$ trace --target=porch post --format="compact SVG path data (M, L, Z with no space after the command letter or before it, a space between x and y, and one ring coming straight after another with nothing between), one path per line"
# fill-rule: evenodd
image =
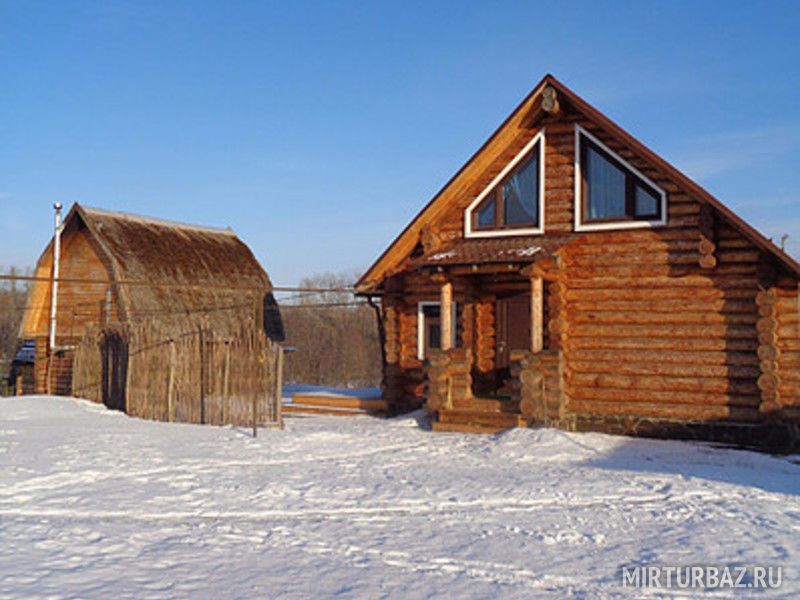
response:
M440 298L440 346L442 350L450 350L452 347L453 332L452 325L453 321L452 308L452 282L446 282L442 284Z
M531 279L531 350L535 353L540 352L543 348L543 277L534 275Z

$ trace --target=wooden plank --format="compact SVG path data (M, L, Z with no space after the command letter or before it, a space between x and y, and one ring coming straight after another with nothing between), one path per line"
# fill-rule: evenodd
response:
M285 404L282 408L283 412L290 414L314 414L323 415L346 416L369 415L372 413L358 409L351 409L330 407L298 405L290 404Z
M515 427L526 424L521 414L505 413L488 413L453 410L441 410L438 414L438 423L444 423L487 426L506 428Z
M741 422L756 422L760 420L758 409L743 407L682 405L649 403L617 402L604 402L593 400L581 400L571 398L568 405L569 411L580 414L637 416L644 418L665 418L695 421L716 420L729 420Z
M330 407L379 411L388 409L386 401L381 398L364 398L341 396L297 393L292 396L292 403L297 405Z
M450 423L432 422L432 430L436 432L465 433L476 434L488 434L488 435L500 433L509 429L508 427L498 426L493 426L469 424Z

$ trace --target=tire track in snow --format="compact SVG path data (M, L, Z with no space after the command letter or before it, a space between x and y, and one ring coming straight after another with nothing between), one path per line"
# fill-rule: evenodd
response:
M115 478L131 478L183 473L187 471L193 474L213 472L221 469L238 468L255 468L298 465L308 463L308 458L290 458L267 461L217 461L212 464L188 461L182 463L137 471L116 472L112 470L96 470L86 469L82 471L66 472L58 472L5 485L0 491L0 501L6 497L12 499L15 494L44 490L51 491L56 488L70 485L92 483ZM318 457L313 458L315 463L326 462L347 461L391 452L412 450L427 447L425 441L414 445L402 444L390 445L352 453Z
M372 561L378 561L388 566L412 573L431 574L442 576L465 576L480 582L504 585L520 585L537 588L561 586L573 586L579 583L578 579L542 575L531 570L509 564L490 561L479 561L443 556L429 556L398 550L382 550L345 543L341 544L332 544L319 537L284 528L271 532L283 539L283 543L312 555L333 556L347 561L349 565L361 568L369 568Z
M609 505L645 505L652 504L661 506L665 498L656 494L636 497L601 496L589 499L549 498L530 500L485 499L472 501L430 503L401 501L391 506L311 508L305 509L272 509L257 511L240 511L204 509L193 511L168 511L148 513L138 511L114 510L81 510L65 508L0 508L0 516L29 518L61 518L77 520L107 520L122 519L130 521L157 522L182 520L234 520L255 521L283 519L313 520L323 518L349 519L356 517L372 517L372 520L393 519L400 516L422 516L491 511L506 513L531 512L548 508L587 508Z

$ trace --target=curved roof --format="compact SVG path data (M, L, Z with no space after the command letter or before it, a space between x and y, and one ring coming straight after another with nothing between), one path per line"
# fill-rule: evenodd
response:
M189 321L196 326L201 321L220 334L232 333L241 327L242 319L253 315L254 302L263 302L266 309L265 328L273 339L283 339L283 329L269 278L249 248L229 229L206 227L97 208L81 206L75 203L64 220L64 229L85 228L89 240L104 266L110 283L117 294L120 319L129 322L155 316L164 328L173 331L186 329ZM51 252L52 239L40 261Z

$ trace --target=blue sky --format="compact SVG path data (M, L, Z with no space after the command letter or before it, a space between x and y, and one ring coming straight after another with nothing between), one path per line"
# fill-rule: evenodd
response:
M800 258L800 3L796 2L383 2L210 2L190 1L0 2L0 267L32 265L51 234L52 202L79 203L211 225L230 226L249 244L277 284L291 285L307 274L365 269L547 71L702 185L768 236L790 235L786 249Z

